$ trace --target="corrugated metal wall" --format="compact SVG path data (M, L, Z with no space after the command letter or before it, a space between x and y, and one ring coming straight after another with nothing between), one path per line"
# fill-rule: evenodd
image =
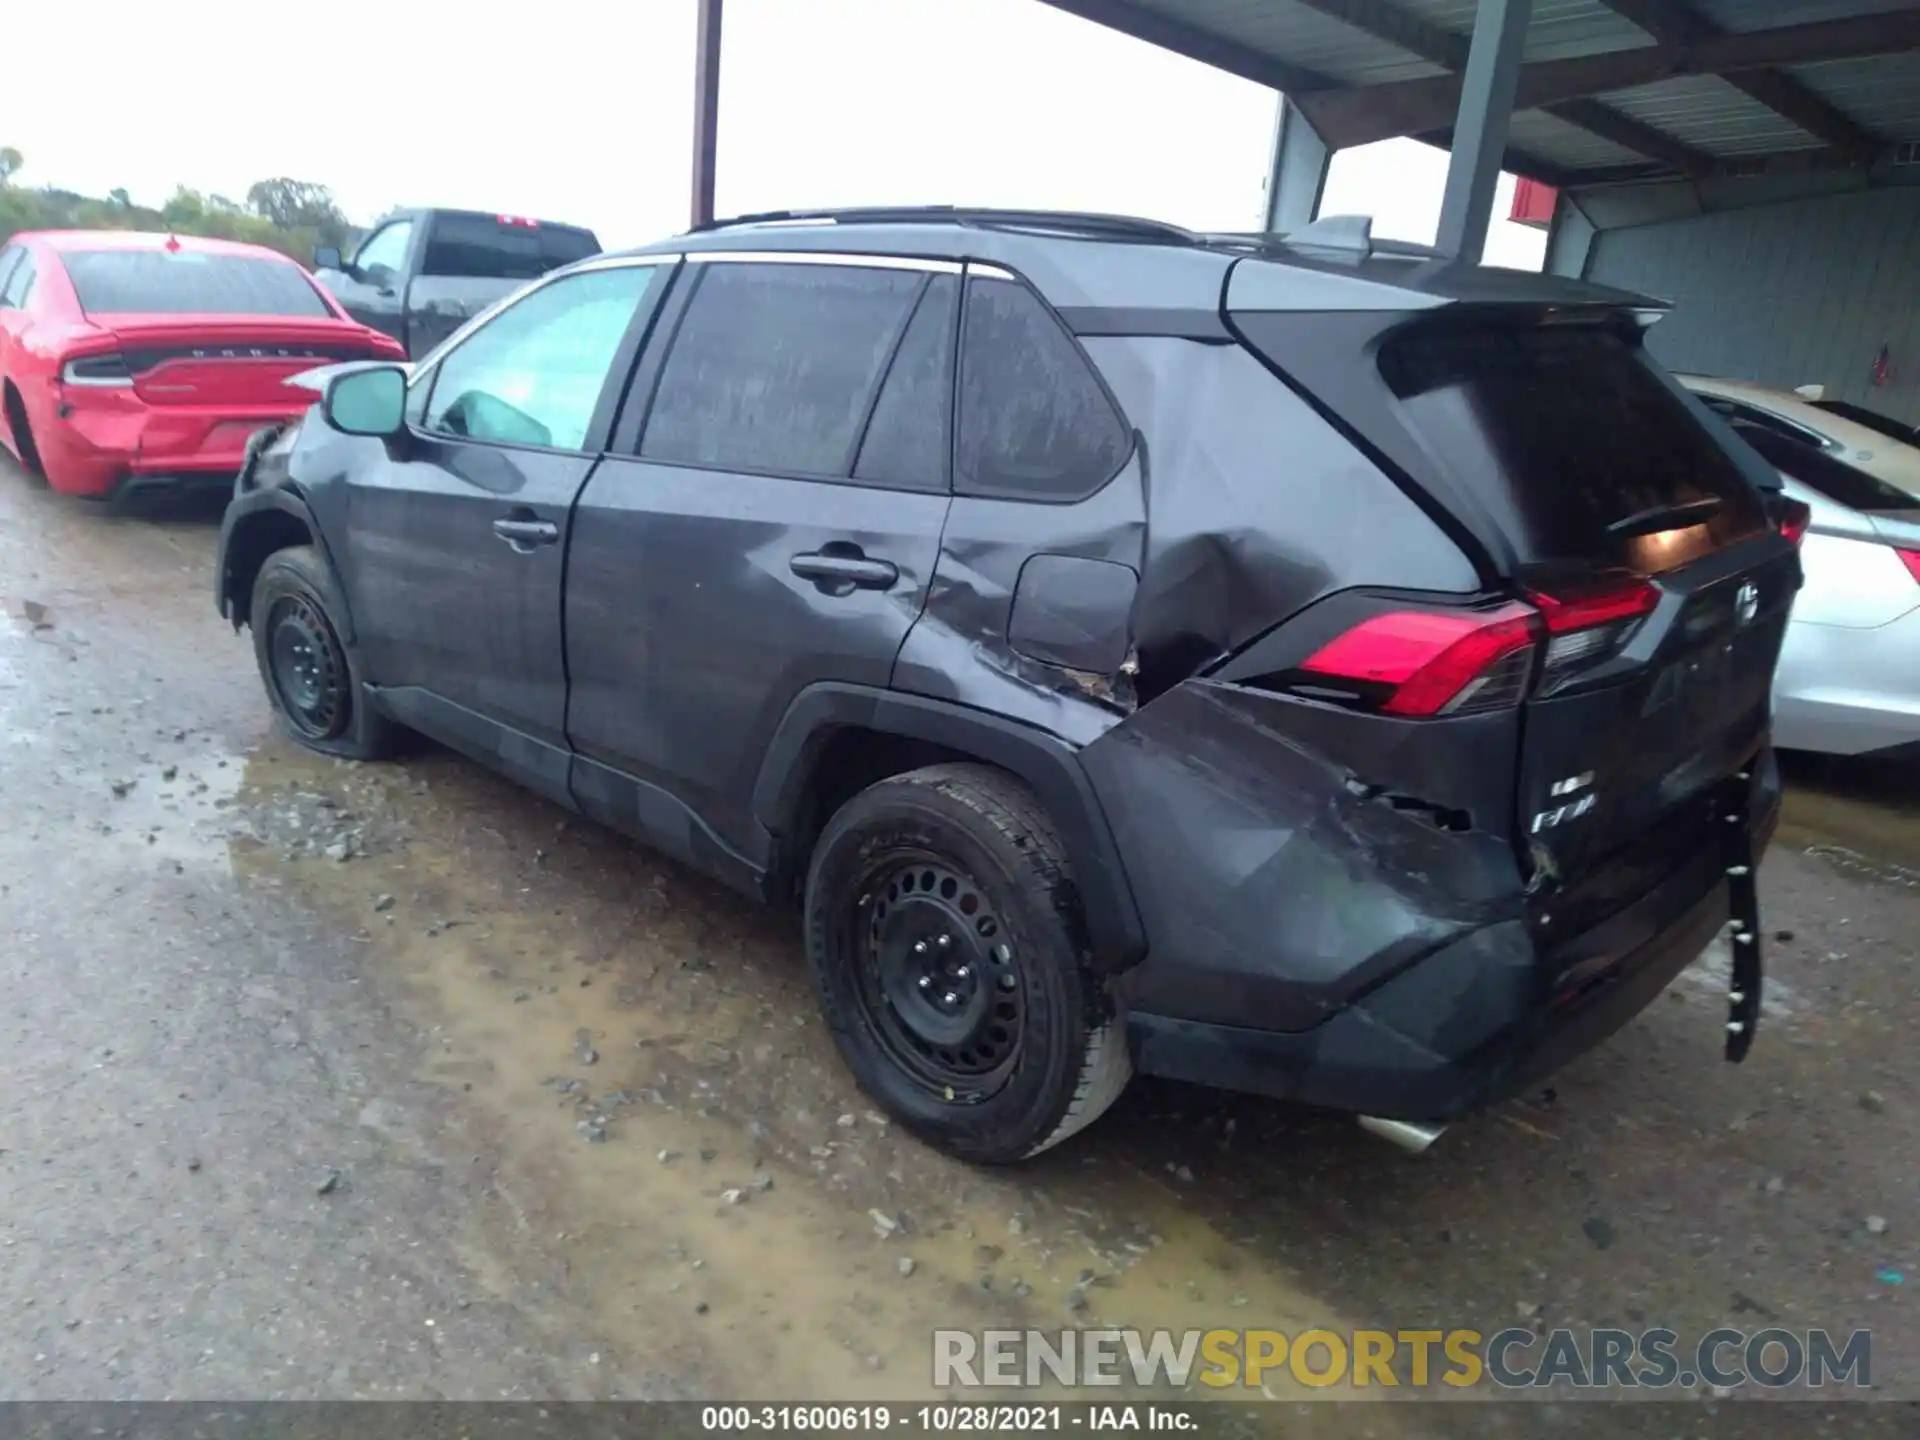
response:
M1603 231L1594 237L1587 278L1672 300L1676 311L1653 327L1648 346L1670 368L1780 385L1825 384L1829 397L1850 400L1911 423L1920 423L1920 186L1898 186ZM1892 373L1885 385L1873 384L1875 361L1885 345Z

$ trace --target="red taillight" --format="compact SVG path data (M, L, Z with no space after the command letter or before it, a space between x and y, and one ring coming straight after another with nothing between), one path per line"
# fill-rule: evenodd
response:
M1516 604L1480 612L1403 611L1370 617L1317 650L1300 668L1310 674L1388 688L1378 707L1386 713L1411 717L1469 713L1516 703L1524 694L1535 638L1536 617L1530 609Z
M1623 585L1602 590L1556 596L1536 591L1529 596L1540 609L1549 633L1556 635L1642 617L1657 606L1658 592L1648 582L1636 580Z
M1810 526L1811 508L1803 502L1787 500L1781 503L1780 533L1797 546L1803 540Z
M1896 549L1896 553L1917 582L1920 582L1920 550Z
M501 214L497 218L499 222L504 225L525 228L538 228L539 222L531 218Z

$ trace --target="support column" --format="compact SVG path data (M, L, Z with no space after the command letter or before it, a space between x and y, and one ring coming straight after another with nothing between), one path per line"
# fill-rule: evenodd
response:
M1266 193L1264 228L1268 233L1284 233L1305 227L1315 220L1329 170L1332 150L1289 98L1282 96L1279 101Z
M1557 199L1555 214L1550 227L1542 273L1576 279L1584 279L1597 228L1571 197L1562 192Z
M1507 137L1532 0L1480 0L1465 69L1436 244L1441 253L1477 264L1482 259Z
M694 228L712 222L714 215L723 0L698 0L697 44L694 104L691 223Z

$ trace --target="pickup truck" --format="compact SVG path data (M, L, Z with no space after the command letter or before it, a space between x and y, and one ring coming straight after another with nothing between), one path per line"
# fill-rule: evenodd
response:
M517 288L559 266L597 254L601 248L595 234L583 228L518 217L447 209L394 211L379 222L348 260L334 246L315 249L314 276L356 320L395 338L413 359L421 358L473 316Z

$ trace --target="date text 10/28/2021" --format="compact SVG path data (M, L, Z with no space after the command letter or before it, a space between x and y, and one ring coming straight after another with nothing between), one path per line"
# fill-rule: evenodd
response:
M929 1405L828 1404L718 1405L701 1408L701 1429L713 1433L894 1431L906 1434L1114 1431L1196 1432L1200 1426L1196 1407L1142 1403L1050 1405L960 1404Z

